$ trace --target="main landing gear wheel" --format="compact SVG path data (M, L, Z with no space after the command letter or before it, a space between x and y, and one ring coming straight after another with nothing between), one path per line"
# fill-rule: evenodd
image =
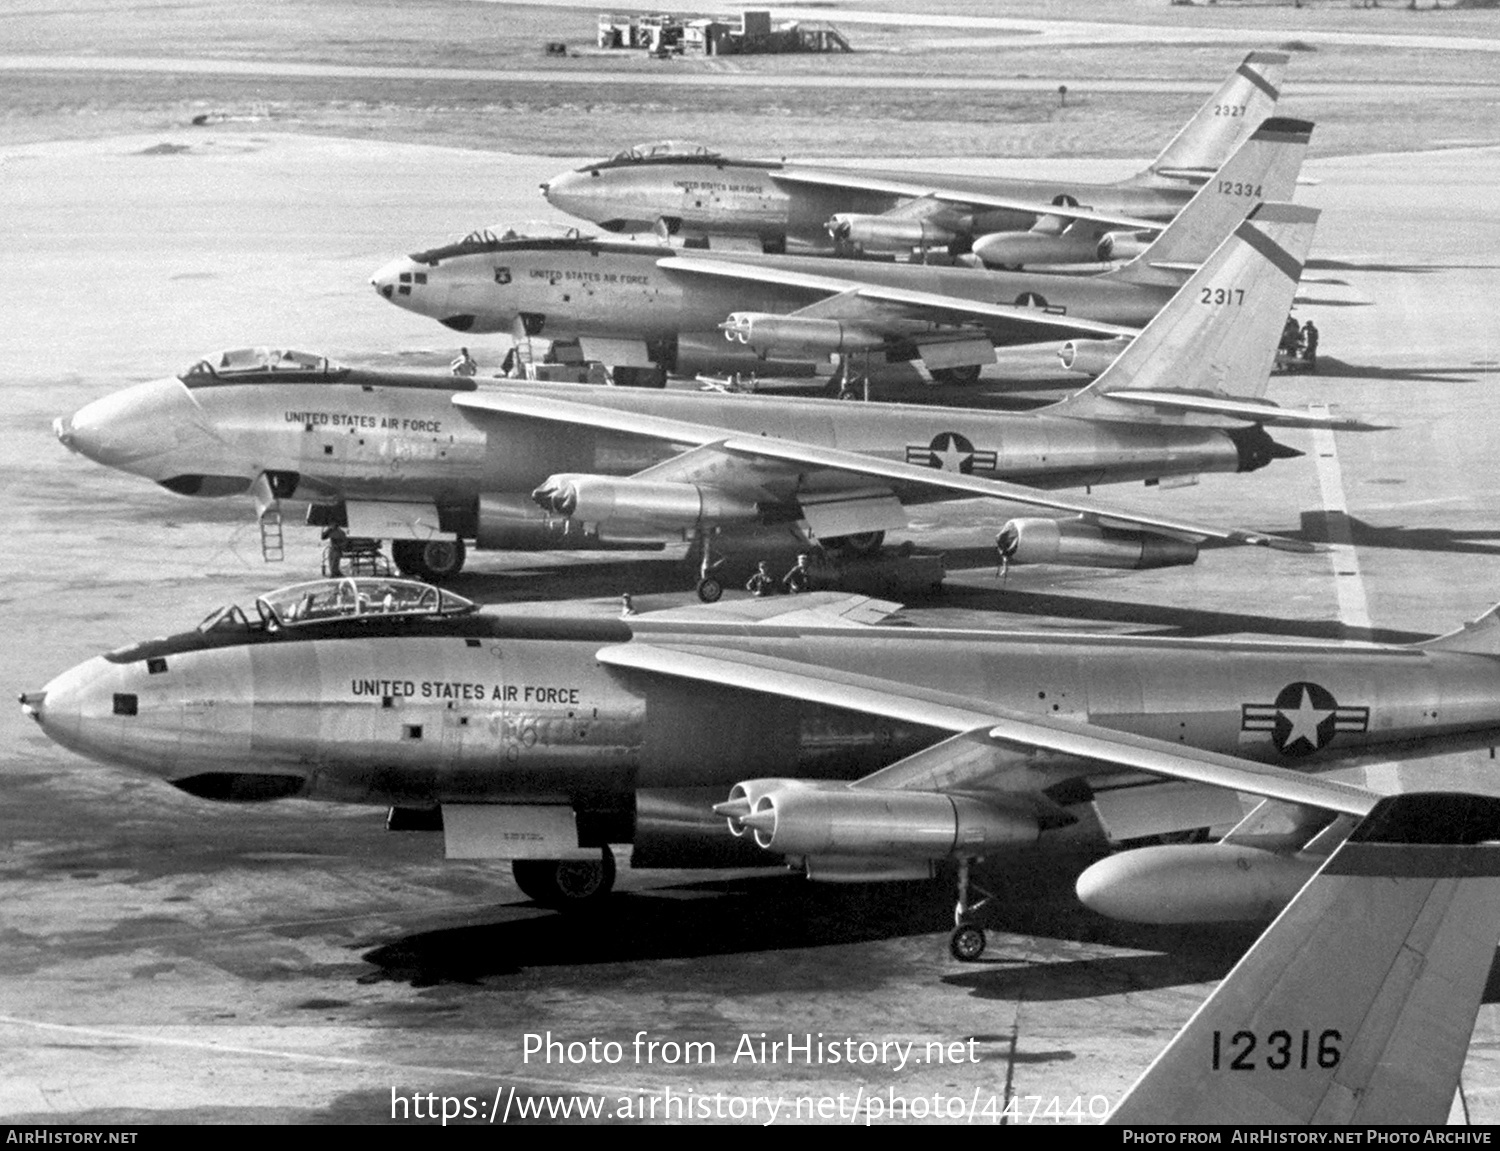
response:
M723 587L719 580L712 576L707 576L699 580L696 588L698 596L703 603L710 604L716 602L720 599L723 593Z
M392 540L392 558L402 574L432 583L441 583L457 575L463 568L466 557L465 543L457 539L433 539L429 540Z
M934 379L940 383L949 384L973 384L978 382L981 376L981 365L961 365L954 367L935 370L931 372Z
M973 914L978 911L992 898L992 894L976 884L971 883L970 871L973 860L962 858L958 861L957 887L958 896L954 912L955 927L950 937L950 954L959 962L974 962L982 955L986 947L986 937L983 929L969 921ZM982 895L977 901L970 902L971 887Z
M616 868L612 853L608 847L603 847L599 860L513 860L512 865L513 876L520 890L537 903L563 911L591 909L611 893L616 876Z
M984 929L971 925L963 925L955 928L950 937L950 952L953 958L962 962L972 962L978 959L986 949L987 941Z

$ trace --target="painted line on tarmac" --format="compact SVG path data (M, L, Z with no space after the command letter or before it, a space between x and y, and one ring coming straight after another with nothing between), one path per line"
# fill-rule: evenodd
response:
M1331 552L1340 621L1348 628L1368 631L1371 627L1368 604L1356 549L1353 543L1343 482L1333 432L1326 428L1315 428L1312 434L1315 459ZM1309 410L1326 418L1330 414L1327 404L1314 404Z
M461 1068L407 1064L377 1059L373 1060L223 1043L32 1020L0 1014L0 1024L81 1038L111 1040L123 1044L165 1047L230 1055L258 1057L374 1071L413 1073L431 1076L449 1076L507 1082L545 1090L582 1091L604 1095L662 1096L670 1089L541 1078L514 1074L502 1069L479 1071Z

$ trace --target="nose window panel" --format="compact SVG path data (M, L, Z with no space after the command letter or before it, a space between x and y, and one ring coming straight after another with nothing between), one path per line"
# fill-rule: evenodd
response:
M113 714L119 716L136 716L138 712L138 696L133 693L114 693L113 698Z

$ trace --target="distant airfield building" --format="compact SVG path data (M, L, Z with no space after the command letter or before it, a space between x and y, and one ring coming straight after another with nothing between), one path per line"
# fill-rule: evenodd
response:
M744 10L738 26L713 18L687 19L669 14L600 14L598 26L598 47L606 49L640 49L659 55L700 52L706 55L849 52L852 47L837 29L823 21L799 21L773 25L768 10Z

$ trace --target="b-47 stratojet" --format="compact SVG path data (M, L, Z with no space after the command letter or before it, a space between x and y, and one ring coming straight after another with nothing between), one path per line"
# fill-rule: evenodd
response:
M312 523L342 525L350 536L397 540L393 556L404 571L433 579L453 575L463 563L465 540L490 548L599 547L614 541L687 541L702 545L699 594L718 596L710 552L768 531L834 546L875 548L886 531L905 527L908 503L983 496L1074 518L1014 520L1001 535L1011 561L1151 566L1192 562L1205 538L1305 551L1308 546L1252 530L1205 525L1045 489L1255 469L1295 452L1270 438L1268 426L1363 426L1279 407L1263 398L1275 346L1318 215L1292 205L1265 205L1201 267L1183 291L1088 389L1038 413L978 412L770 397L516 383L486 387L448 377L379 374L341 368L318 357L226 354L200 363L180 377L143 384L92 403L57 425L63 443L95 460L149 478L184 496L254 495L264 526L279 527L281 500L310 500Z
M953 954L972 960L986 943L971 900L971 864L1102 830L1117 840L1238 824L1224 842L1146 849L1149 867L1130 868L1135 851L1107 858L1080 886L1088 902L1118 915L1145 907L1153 920L1258 917L1285 903L1377 801L1375 793L1316 774L1321 768L1489 747L1500 737L1500 608L1450 634L1412 646L1334 645L876 626L897 605L827 593L775 600L746 599L620 618L611 606L540 618L522 606L483 611L447 590L398 580L344 579L297 584L261 597L249 612L225 607L183 634L133 643L68 670L20 702L51 738L82 755L155 775L202 799L241 801L300 797L392 807L392 827L441 829L449 858L510 860L521 890L547 903L585 905L613 883L611 845L630 844L634 867L794 866L816 881L928 879L939 864L957 864L959 895ZM1268 800L1245 816L1236 791Z
M655 231L718 250L848 250L905 255L935 248L963 252L972 247L992 264L1080 263L1134 255L1136 232L1171 219L1224 163L1252 127L1274 113L1287 55L1280 52L1252 51L1149 166L1132 178L1113 184L975 177L944 173L867 170L731 158L697 145L664 142L629 148L611 158L556 176L541 187L551 205L613 233Z
M584 357L659 383L677 364L680 342L720 331L761 356L784 360L921 361L937 380L974 381L1000 346L1080 339L1110 340L1112 349L1147 323L1259 202L1291 200L1312 127L1305 121L1273 119L1262 122L1147 250L1120 269L1089 276L779 256L706 253L583 236L535 237L508 230L474 232L459 242L398 258L375 272L371 284L389 302L464 332L509 332L520 341L536 337L580 342Z

